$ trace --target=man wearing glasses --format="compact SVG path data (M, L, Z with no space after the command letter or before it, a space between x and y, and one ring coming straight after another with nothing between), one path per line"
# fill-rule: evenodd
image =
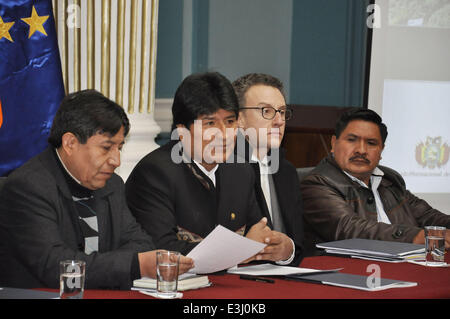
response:
M279 264L285 264L298 265L303 257L302 240L303 242L302 206L299 183L295 167L284 158L280 145L284 135L286 121L292 117L292 110L286 104L283 86L280 80L271 75L253 73L242 76L232 83L239 101L240 110L239 119L240 134L237 135L236 152L237 158L244 157L246 161L250 163L256 173L255 191L258 203L263 214L268 220L268 226L277 234L278 258L273 259Z

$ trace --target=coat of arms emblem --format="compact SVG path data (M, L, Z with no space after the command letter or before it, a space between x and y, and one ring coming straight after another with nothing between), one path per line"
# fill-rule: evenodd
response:
M432 169L436 167L440 167L444 165L448 162L449 158L450 148L447 143L442 143L442 138L441 136L433 138L428 136L425 143L422 142L416 146L416 161L423 167L427 167Z

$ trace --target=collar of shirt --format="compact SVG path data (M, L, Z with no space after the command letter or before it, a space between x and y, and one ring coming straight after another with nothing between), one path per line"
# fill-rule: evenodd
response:
M216 178L215 173L218 168L218 164L212 169L209 171L206 170L203 165L202 165L193 159L193 161L199 168L212 182L215 187L216 185Z
M253 153L251 157L251 162L255 162L258 163L260 169L260 173L261 175L265 175L269 174L269 165L267 156L266 156L261 160Z
M63 162L57 150L55 148L55 152L56 154L55 159L57 160L65 178L70 192L71 192L72 198L87 199L92 197L93 193L93 191L87 188L81 184L81 182L72 175Z
M380 169L377 166L373 171L371 175L370 180L372 187L373 190L376 190L381 182L383 175L384 177L384 172ZM348 173L344 171L345 174L351 179L359 184L364 187L369 188L364 182L355 177Z
M65 170L73 180L77 182L77 183L81 185L81 182L72 175L65 165L65 164L62 160L56 148L55 151L57 155L60 162Z

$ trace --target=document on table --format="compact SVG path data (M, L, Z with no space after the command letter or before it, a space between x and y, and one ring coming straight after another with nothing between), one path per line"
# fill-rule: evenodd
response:
M190 273L203 274L211 273L224 270L234 266L253 256L262 250L267 245L247 238L229 230L219 224L215 229L194 248L187 256L194 260L194 268L189 271Z

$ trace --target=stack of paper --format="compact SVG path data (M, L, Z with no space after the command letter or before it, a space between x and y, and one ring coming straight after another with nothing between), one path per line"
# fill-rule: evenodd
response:
M208 276L203 275L203 276L192 274L185 273L179 276L178 282L178 286L177 291L183 291L192 289L196 289L210 286L211 284L209 280ZM143 288L153 290L155 290L157 284L156 279L146 277L142 277L144 278L138 279L133 281L133 287L136 288L132 290L139 290Z
M400 262L412 260L421 260L425 259L425 249L424 245L420 245L408 243L375 240L363 239L353 238L355 239L350 239L317 244L316 247L323 249L330 254L346 255L356 258L393 262Z

